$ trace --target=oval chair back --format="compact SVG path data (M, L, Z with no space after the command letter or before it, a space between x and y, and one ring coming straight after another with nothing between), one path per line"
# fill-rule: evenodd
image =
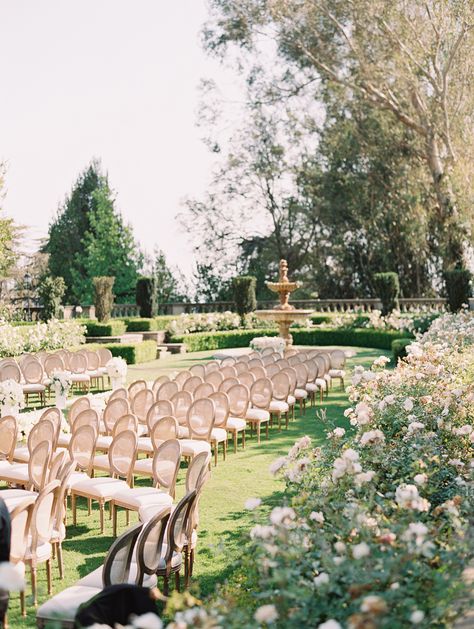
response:
M75 353L70 353L69 358L69 368L72 373L77 374L84 374L87 370L87 359L85 355L79 352L73 352Z
M237 384L230 388L227 394L229 401L229 415L232 417L244 417L247 411L249 404L249 388L243 384ZM251 385L253 387L255 383Z
M235 377L237 376L237 371L234 366L230 365L225 366L221 367L220 372L222 374L224 378Z
M23 560L28 543L28 537L30 530L31 518L34 504L36 500L36 495L27 497L14 507L10 514L11 524L10 555L10 561L15 564Z
M145 380L139 380L132 382L128 387L128 396L129 400L133 400L137 393L143 390L147 390L147 384Z
M182 370L184 371L181 371L175 376L174 381L177 385L179 390L181 390L184 384L188 379L192 377L192 373L191 372L187 370Z
M219 370L214 370L207 374L205 378L205 382L212 384L215 390L219 390L218 389L221 383L224 379L224 377Z
M219 370L219 364L216 360L212 360L205 364L205 371L206 375L208 375L218 370Z
M130 575L130 570L135 547L140 533L143 527L143 523L138 523L128 529L114 541L109 550L103 565L102 574L102 580L104 588L117 584L128 583Z
M214 392L208 398L213 401L215 409L215 414L214 427L225 428L226 426L230 411L229 406L229 398L227 394L223 392Z
M64 371L65 367L64 368L64 363L60 355L54 354L46 357L44 361L44 369L48 378L52 375L54 371Z
M249 371L246 371L238 375L238 382L246 386L250 389L256 378L255 377L253 373Z
M193 402L188 411L187 418L187 423L189 430L189 435L191 439L199 439L209 441L211 436L212 429L214 425L215 413L215 407L213 401L209 399L203 399Z
M0 369L0 380L2 381L9 380L13 380L18 383L21 381L21 371L17 363L13 362L1 365L3 366Z
M130 430L136 434L138 430L138 419L134 414L128 413L117 420L113 428L112 435L113 438L117 436L121 432L126 430Z
M141 423L145 423L149 409L152 407L155 401L153 391L146 389L142 389L136 393L132 400L131 407L132 412L138 419Z
M334 350L330 352L330 356L331 368L336 369L344 369L346 361L346 356L344 350Z
M282 373L286 373L288 375L290 382L290 394L293 394L296 388L297 377L295 368L290 367L286 367L281 370Z
M207 382L203 382L195 389L194 394L194 400L209 397L213 392L214 394L215 389L213 385Z
M24 379L27 384L41 384L43 380L44 376L44 371L43 367L39 361L35 359L31 359L24 366L22 370Z
M193 400L190 392L186 391L179 391L172 397L171 401L173 408L173 412L171 413L177 420L179 424L185 424L186 422L188 412Z
M157 450L160 445L164 442L171 439L178 439L178 424L176 419L171 416L165 416L156 421L151 431L150 438L154 450Z
M186 486L186 494L196 489L200 481L201 477L207 473L210 460L210 455L206 452L201 452L193 458L189 464L186 475L185 488Z
M13 460L13 454L17 443L18 431L18 426L15 417L11 416L5 416L0 419L0 459L6 460L10 462Z
M108 434L112 433L114 425L119 418L126 414L130 413L130 406L128 400L121 398L116 398L111 401L109 401L104 410L103 415L103 421Z
M60 432L61 428L62 416L61 411L55 407L51 407L53 408L48 408L41 414L39 422L46 419L51 421L55 427L55 438L54 443L56 444L59 437Z
M288 374L282 371L278 371L271 379L273 387L273 398L282 401L286 401L290 393L290 380Z
M93 426L85 425L76 429L71 438L68 448L70 459L75 461L78 469L87 473L90 474L92 466L95 450L95 446L97 438L97 431Z
M90 399L86 396L82 396L75 400L69 409L68 416L68 422L71 427L74 427L74 422L76 418L81 412L85 410L90 409Z
M247 362L241 361L235 363L234 367L237 374L237 377L241 375L243 373L249 373L248 369L248 365Z
M170 381L162 384L159 388L156 393L156 401L163 400L170 400L180 389L179 384L175 381Z
M250 401L252 405L258 408L268 410L270 404L273 396L273 388L271 380L265 377L257 380L252 386L250 393Z
M125 478L129 485L132 480L133 467L136 457L138 442L137 434L129 430L125 430L114 437L108 451L109 466L113 477Z
M113 358L112 352L107 348L100 348L96 351L99 357L101 367L106 367L107 363Z
M72 427L72 432L73 434L80 428L84 426L88 426L95 430L96 437L99 433L99 421L97 411L94 409L90 408L85 410L78 414L76 418Z
M55 426L50 419L43 419L36 423L31 430L28 437L27 444L30 456L35 448L45 440L51 447L54 447L56 432Z
M146 421L150 435L156 421L163 417L173 415L174 411L173 405L170 401L166 400L161 400L156 402L152 405L148 411Z
M236 361L236 359L230 356L228 356L223 359L220 364L221 369L225 367L234 365Z
M29 487L37 491L41 491L47 482L52 452L51 443L46 441L43 441L37 445L31 453L28 463Z
M204 378L206 374L206 367L202 364L195 364L189 368L189 370L192 374L200 377L204 379Z
M174 499L176 482L181 460L181 445L177 439L170 439L165 441L159 446L154 455L152 464L153 476L155 486L166 490Z
M112 392L108 398L108 403L116 399L123 399L128 400L128 392L126 388L124 387L120 387L112 391Z
M157 572L160 562L162 554L164 538L169 521L171 511L171 507L163 507L149 520L144 524L136 545L137 576L135 581L136 585L142 585L145 575L153 575Z
M189 378L186 381L183 385L182 389L183 391L187 391L193 394L199 385L203 383L203 379L199 376L194 375Z
M280 367L274 363L273 363L266 366L266 371L267 377L271 378L280 371Z
M219 387L218 391L226 393L230 388L238 384L239 384L239 380L235 377L226 377L221 383Z
M254 366L251 370L251 373L255 376L255 380L267 377L267 373L264 367L262 366Z
M295 367L297 378L297 388L301 388L304 389L308 381L308 371L306 365L300 361Z
M155 396L156 396L157 391L161 385L165 383L165 382L169 382L170 380L169 376L166 375L162 375L155 379L152 386L152 390Z
M35 502L32 513L31 522L31 551L34 558L40 545L50 541L52 534L54 523L54 515L57 503L58 492L60 485L60 481L56 480L47 484L40 492Z

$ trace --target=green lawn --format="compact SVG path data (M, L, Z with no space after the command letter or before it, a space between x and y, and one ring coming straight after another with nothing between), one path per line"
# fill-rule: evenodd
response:
M249 529L254 523L256 517L262 519L271 506L281 499L284 489L283 482L271 476L268 470L270 463L276 458L285 454L298 438L307 434L317 443L324 439L325 430L318 419L314 408L308 408L305 415L298 414L287 430L271 429L268 442L264 437L259 447L254 439L248 439L246 449L234 454L232 444L225 463L220 453L218 467L212 467L211 481L206 486L201 499L199 541L193 584L201 596L212 592L217 584L224 582L231 574L240 555ZM106 535L100 536L97 508L93 508L92 516L88 517L84 502L79 501L78 526L67 526L67 538L64 543L65 579L60 582L56 565L53 565L54 593L59 591L102 564L106 552L113 541L111 523L106 519ZM128 381L140 378L151 380L161 374L188 367L196 362L208 360L214 352L201 352L193 354L182 355L129 367ZM346 405L346 395L338 388L334 388L323 405L329 418L336 420L340 425L347 426L342 412ZM18 596L13 594L10 608L9 619L11 627L35 627L35 611L27 598L28 614L26 619L20 618ZM353 348L357 355L348 361L348 369L355 364L369 364L379 355L389 353L368 349ZM47 598L44 566L40 566L38 582L40 603ZM256 512L245 511L244 504L248 497L260 497L263 503ZM179 474L177 498L183 495L185 470ZM120 531L125 529L125 517L121 512L119 517ZM130 522L136 522L137 516L132 513Z

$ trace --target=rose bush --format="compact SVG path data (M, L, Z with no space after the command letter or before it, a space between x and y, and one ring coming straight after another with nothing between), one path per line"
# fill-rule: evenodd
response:
M75 320L65 321L60 321L53 319L45 323L37 323L36 325L21 327L13 326L4 322L0 324L0 358L18 356L26 352L52 351L57 349L73 347L81 344L85 342L85 327Z
M357 366L348 394L352 406L344 412L353 430L345 430L331 426L325 446L316 449L305 436L285 456L272 464L272 472L284 475L287 484L286 503L272 509L268 522L258 524L252 529L241 572L254 577L214 599L207 613L208 624L199 625L247 628L259 626L364 629L448 626L461 611L467 588L461 574L474 555L469 526L473 516L474 372L474 319L471 314L443 315L428 332L409 347L409 356L390 372L379 360L368 370Z

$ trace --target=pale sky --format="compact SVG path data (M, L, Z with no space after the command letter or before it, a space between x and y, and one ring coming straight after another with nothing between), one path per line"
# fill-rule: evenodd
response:
M202 131L195 127L199 100L198 85L201 78L214 78L225 93L236 95L235 76L203 53L198 33L207 16L206 0L0 0L0 57L2 61L0 80L0 161L7 161L5 212L18 222L28 226L28 241L46 235L48 224L79 173L94 156L100 158L117 196L117 207L133 226L135 235L145 249L151 251L155 244L163 249L171 262L189 272L192 262L192 248L175 219L183 197L199 195L205 190L215 158L200 140Z

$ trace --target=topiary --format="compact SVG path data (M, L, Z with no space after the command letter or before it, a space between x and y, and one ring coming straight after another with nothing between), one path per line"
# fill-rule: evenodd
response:
M449 307L452 312L458 312L465 304L467 305L472 294L472 273L467 269L463 268L459 268L445 271L444 276L446 290Z
M139 307L140 317L145 318L150 318L156 316L157 312L157 290L155 281L150 277L141 277L137 280L136 287L136 302Z
M374 283L377 291L377 295L380 299L382 303L382 315L385 316L391 313L394 309L398 309L398 298L400 290L398 274L394 272L385 272L383 273L376 273L374 276Z
M233 278L232 283L235 305L237 313L241 316L242 325L244 322L244 318L246 314L255 310L257 306L256 295L256 277L252 276L240 276Z
M40 282L38 286L38 294L43 308L40 314L42 320L47 321L53 318L59 318L61 315L61 309L62 299L66 290L66 286L63 277L57 277L45 276Z
M101 276L93 278L94 292L94 303L96 316L99 322L107 322L111 316L114 300L114 296L112 291L115 279L115 277Z

